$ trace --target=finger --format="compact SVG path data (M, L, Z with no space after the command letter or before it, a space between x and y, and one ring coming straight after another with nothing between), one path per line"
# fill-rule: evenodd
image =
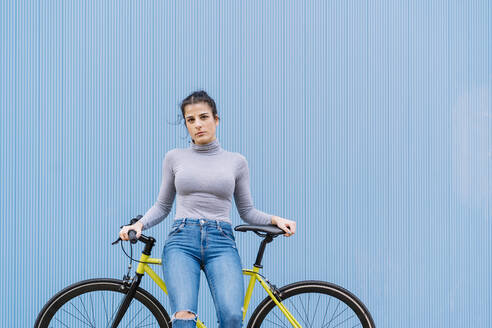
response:
M284 236L287 237L288 237L292 234L290 230L284 225L285 226L281 229L285 232Z
M296 223L292 223L290 226L291 233L294 234L296 231Z
M285 224L281 224L279 227L280 228L287 234L291 233L290 232L290 231Z

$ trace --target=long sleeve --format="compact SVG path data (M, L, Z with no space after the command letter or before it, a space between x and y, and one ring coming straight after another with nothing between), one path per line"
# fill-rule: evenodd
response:
M172 151L167 152L163 161L162 172L162 180L158 197L155 203L145 214L139 222L143 223L143 230L147 229L159 223L168 216L172 208L176 192L174 174L172 167Z
M253 203L250 190L250 179L248 163L245 157L241 155L241 160L237 175L234 193L234 197L239 214L241 219L252 225L264 225L271 224L271 215L255 209Z

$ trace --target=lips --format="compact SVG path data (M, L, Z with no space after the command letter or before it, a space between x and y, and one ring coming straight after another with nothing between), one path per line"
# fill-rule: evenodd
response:
M206 133L204 132L200 132L195 135L200 136Z

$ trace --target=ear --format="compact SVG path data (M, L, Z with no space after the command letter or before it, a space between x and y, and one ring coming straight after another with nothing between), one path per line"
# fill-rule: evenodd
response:
M215 119L216 126L220 125L219 124L220 119L218 118L220 117L216 116Z

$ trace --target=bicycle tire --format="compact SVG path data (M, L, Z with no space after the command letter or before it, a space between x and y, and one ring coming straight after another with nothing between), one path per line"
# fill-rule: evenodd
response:
M40 312L33 327L40 328L57 327L56 323L62 322L59 327L77 327L81 326L81 322L90 327L98 327L103 325L96 325L96 315L99 320L99 313L104 309L108 323L104 324L105 328L110 323L118 308L121 301L124 297L128 287L123 281L114 279L90 279L73 284L60 291L49 300ZM152 316L157 327L167 328L171 327L171 322L168 314L159 301L147 291L139 287L136 292L135 296L124 318L130 319L127 314L135 315L128 325L134 320L136 321L129 326L134 327L141 324L136 320L147 320L144 323L148 324L147 318ZM106 304L103 293L102 302L95 306L93 298L102 292L111 295L112 301L111 317L108 316L109 296ZM89 309L89 303L77 309L76 305L85 303L81 300L85 297L90 299L91 306ZM68 324L60 320L59 316L67 317L78 324ZM146 309L147 317L143 319L139 318L135 319L143 309ZM76 308L72 314L67 314L64 305L69 309ZM143 307L138 311L134 308L141 306ZM114 297L118 297L115 305L114 301ZM125 326L121 322L119 326Z
M354 295L340 286L322 281L302 281L287 285L279 289L278 297L282 303L286 306L299 323L304 327L328 327L332 328L351 327L376 328L374 322L369 312L363 303ZM266 297L257 307L253 313L248 323L248 328L269 327L291 327L291 325L270 297ZM307 307L309 311L311 295L314 295L313 305L317 301L316 308L312 317L307 313L306 306L302 301L308 294ZM321 323L319 323L321 316L317 312L322 296L323 298L323 304L327 304L325 313ZM330 321L330 316L327 317L328 309L333 310ZM330 306L334 300L332 309ZM297 306L294 302L298 302Z

